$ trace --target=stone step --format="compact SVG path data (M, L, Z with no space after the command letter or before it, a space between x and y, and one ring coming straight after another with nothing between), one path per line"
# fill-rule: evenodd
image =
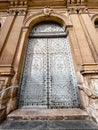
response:
M18 119L23 120L76 120L85 119L89 119L89 117L86 111L82 110L83 109L73 108L74 109L70 108L68 109L18 109L8 115L7 119L10 120L20 120Z
M98 125L93 122L89 120L43 120L45 121L39 120L35 121L33 120L29 121L31 120L16 120L10 121L12 120L6 120L8 121L4 121L0 126L0 130L98 130Z

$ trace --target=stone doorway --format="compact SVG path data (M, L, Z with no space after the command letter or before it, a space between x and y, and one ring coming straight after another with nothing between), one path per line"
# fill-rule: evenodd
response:
M46 23L42 23L37 25L31 30L28 41L25 59L22 76L20 85L19 100L19 108L70 108L75 108L79 107L79 102L77 85L75 75L72 59L71 54L70 48L67 36L62 27L56 23L52 23L48 22Z

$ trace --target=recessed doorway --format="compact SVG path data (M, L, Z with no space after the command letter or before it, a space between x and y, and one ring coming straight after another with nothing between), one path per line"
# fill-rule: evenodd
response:
M63 28L58 24L53 22L49 22L45 23L41 23L32 28L29 35L27 46L24 63L22 76L21 79L19 97L19 108L75 108L79 107L78 89L77 86L74 68L71 53L69 42L69 41L65 32Z

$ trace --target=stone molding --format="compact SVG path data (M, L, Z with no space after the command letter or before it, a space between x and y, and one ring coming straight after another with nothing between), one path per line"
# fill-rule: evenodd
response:
M9 65L0 65L0 76L13 76L15 72L14 71L13 66Z
M20 1L14 0L16 1L11 0L9 3L10 8L11 7L15 7L13 8L18 7L27 7L27 0L25 0L21 1L21 0Z
M2 116L0 112L0 116L2 117L2 120L0 120L1 121L7 116L5 115L7 114L11 111L15 109L16 105L16 98L18 90L18 86L13 86L11 82L13 77L15 73L13 66L9 65L0 65L0 111L4 111L5 109L6 113L4 116L3 114ZM2 107L4 107L4 110L2 110Z
M8 87L9 85L10 87L12 77L13 77L15 73L13 67L9 65L0 65L0 90L2 90Z
M96 8L98 6L98 2L96 0L92 0L92 3L91 1L83 0L55 0L53 1L49 0L43 1L45 0L0 0L0 8L3 9L7 9L11 7L33 7L42 5L43 6L48 6L46 5L53 6L63 6L68 7L78 5L76 6L86 5L88 7L92 7Z
M86 2L86 0L67 0L67 5L68 4L81 4ZM65 0L65 1L66 1L66 0Z
M96 63L86 63L88 64L83 64L82 67L80 71L82 75L91 74L98 74L98 64Z
M26 15L27 7L27 0L21 1L14 0L16 1L11 0L9 3L9 7L8 14L11 15Z
M48 20L55 21L63 25L64 25L65 29L68 27L68 28L72 28L73 26L68 16L65 15L56 11L51 8L48 7L47 10L49 11L45 12L44 13L45 9L44 11L45 8L34 14L30 14L32 15L28 14L30 15L24 20L23 27L29 28L30 25L31 27L34 23L34 26L37 22L37 21L41 22L42 21Z

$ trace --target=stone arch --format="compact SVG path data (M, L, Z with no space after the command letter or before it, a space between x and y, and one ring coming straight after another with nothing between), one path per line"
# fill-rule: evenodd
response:
M57 12L53 11L51 13L49 16L47 16L42 12L44 11L40 12L39 12L35 14L29 15L28 16L24 21L22 31L22 35L26 35L24 37L24 43L23 43L25 47L26 45L29 34L30 31L32 27L33 27L37 24L44 21L52 21L57 23L63 27L64 28L64 32L65 30L67 35L69 33L69 29L73 27L72 23L71 22L67 16L65 11L65 14L61 14ZM26 34L23 34L24 33Z
M24 25L24 27L28 27L30 31L31 27L32 27L37 23L39 23L43 21L49 21L47 20L52 21L53 21L58 23L64 27L66 31L66 28L71 27L72 27L72 23L71 22L66 15L57 13L58 12L54 12L52 13L48 16L44 16L46 15L43 13L38 13L34 15L29 16L26 20L25 18Z
M27 41L31 28L35 26L37 24L44 21L52 21L57 23L63 27L65 32L66 32L67 35L69 33L69 29L73 27L72 23L71 22L67 16L65 11L65 14L61 14L57 12L54 11L53 10L49 16L47 16L42 12L38 12L40 13L33 14L29 16L25 19L23 24L23 28L22 32L25 32L24 44L26 45Z
M98 14L96 14L92 16L91 19L93 23L94 26L95 24L94 23L98 18Z
M98 33L98 13L94 15L93 15L91 19L96 30Z
M17 77L18 75L18 79L20 79L20 75L22 72L22 68L25 56L25 52L28 38L31 28L35 26L35 25L44 21L52 21L57 23L62 26L63 26L64 30L65 29L67 35L69 32L71 27L72 29L73 27L73 26L71 22L67 16L66 15L55 12L51 13L49 16L45 16L45 14L41 12L42 13L38 13L28 16L24 21L22 30L21 37L22 40L20 40L20 44L22 47L23 48L19 47L22 49L20 55L19 66L17 66L21 68L17 68L18 70L19 71ZM73 63L74 61L75 71L76 69L76 64L74 53L73 54L72 52L73 61L74 59ZM72 47L71 50L73 52ZM18 54L18 51L17 52Z
M0 30L2 25L0 21Z
M1 17L0 20L0 30L2 27L3 21Z
M98 17L97 17L94 22L95 28L98 28Z

